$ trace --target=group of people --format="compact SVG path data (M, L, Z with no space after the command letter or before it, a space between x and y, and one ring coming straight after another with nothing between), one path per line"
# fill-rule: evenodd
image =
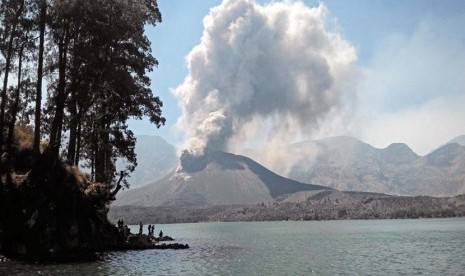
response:
M123 228L124 224L124 222L121 218L119 221L118 219L117 226L119 228Z
M121 233L127 238L129 236L130 232L130 230L128 226L126 225L125 224L123 220L118 220L117 225L118 229L120 232Z
M148 235L150 236L154 236L154 227L155 229L154 225L148 225Z
M129 237L130 231L129 227L124 222L121 218L119 221L118 219L117 225L118 229L126 238ZM155 229L155 225L148 225L148 236L153 237L154 237ZM143 233L143 226L142 222L140 222L139 227L139 235L142 235ZM158 238L160 238L160 240L163 236L163 232L164 231L160 230Z
M155 226L153 225L148 225L148 235L152 237L154 236ZM143 226L142 222L140 222L139 227L139 235L142 235L143 231ZM162 238L163 236L163 232L161 229L159 233L159 238Z

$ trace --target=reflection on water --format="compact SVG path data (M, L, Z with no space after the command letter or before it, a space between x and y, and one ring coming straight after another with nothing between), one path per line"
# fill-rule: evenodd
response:
M213 223L162 225L163 232L177 238L177 242L190 244L191 250L155 250L114 252L102 254L100 261L87 263L43 265L18 263L11 261L0 263L0 275L313 275L395 275L399 274L446 275L459 275L465 271L465 219L432 219L428 220L393 220L347 221L283 222L230 223Z

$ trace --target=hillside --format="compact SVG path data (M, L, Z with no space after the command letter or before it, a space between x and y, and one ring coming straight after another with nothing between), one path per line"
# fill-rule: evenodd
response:
M314 165L310 168L298 165L294 166L289 173L289 178L304 182L315 183L340 190L355 191L362 191L402 195L415 195L448 196L465 193L465 147L455 143L445 145L425 156L416 155L406 144L393 144L383 149L375 148L354 138L348 137L335 137L316 141L302 142L292 147L316 146L319 154L313 162Z
M133 188L142 186L160 179L168 174L176 167L178 160L175 147L167 142L159 136L154 136L142 135L137 137L137 142L135 148L135 152L137 155L137 160L138 164L131 176L128 180ZM117 163L117 168L118 172L123 166L123 162L119 160Z
M455 137L455 138L450 140L448 143L449 144L456 143L462 146L465 146L465 135L460 135L462 136Z
M200 206L246 204L254 204L273 201L280 196L301 191L320 190L328 188L322 186L306 184L279 176L252 160L246 157L223 152L211 152L201 157L195 157L185 154L181 157L181 166L160 180L140 188L129 190L121 193L114 204L114 206L130 205L135 206Z
M459 136L438 149L425 156L420 156L413 152L406 144L394 143L383 149L375 148L368 144L351 137L335 137L314 141L306 141L291 145L292 149L287 152L308 152L308 148L317 149L318 154L315 160L306 156L297 159L304 161L293 166L287 176L291 179L305 183L313 183L334 188L339 190L356 191L363 191L401 195L451 196L465 192L465 161L463 146L460 146L461 137L465 136ZM175 186L179 186L181 182L173 180L177 178L182 179L183 171L173 172L180 161L176 156L174 147L158 136L139 136L135 151L138 155L138 166L129 180L133 188L137 188L147 184L156 182L163 178L163 183L168 181ZM214 178L213 182L228 181L223 179L233 179L247 173L244 171L234 172L223 170L220 175L213 172L193 175L191 182L201 181ZM206 202L202 197L202 191L198 189L195 196L188 196L190 201ZM264 201L270 200L270 196L265 196L262 190L260 199ZM193 160L193 162L206 162L201 160ZM182 193L189 193L185 187ZM178 192L177 200L181 200ZM244 198L243 202L251 202ZM243 175L243 178L250 178ZM190 204L195 202L186 202Z

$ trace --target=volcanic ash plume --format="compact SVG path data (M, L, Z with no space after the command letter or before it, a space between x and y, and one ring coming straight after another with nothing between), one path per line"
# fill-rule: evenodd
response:
M212 9L204 19L204 30L200 43L187 55L188 74L182 84L176 88L175 93L183 113L176 126L186 134L186 147L191 154L199 156L206 150L218 150L240 152L246 147L269 145L289 144L297 140L309 138L311 132L326 115L339 106L346 86L353 76L356 57L355 49L335 31L329 31L325 25L326 8L322 5L312 8L299 1L274 2L266 5L260 5L251 0L225 0L222 4Z

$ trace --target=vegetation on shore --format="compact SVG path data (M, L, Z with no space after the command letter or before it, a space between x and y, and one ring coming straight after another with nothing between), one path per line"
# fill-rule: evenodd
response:
M136 139L126 123L130 118L139 119L145 116L159 128L165 121L161 114L162 101L151 93L149 73L158 63L151 53L150 42L145 34L145 27L162 22L156 0L141 1L137 0L85 1L63 0L8 0L0 2L0 77L3 81L0 87L0 253L10 256L37 258L54 258L75 253L114 248L122 239L117 230L107 219L108 205L123 185L129 186L125 177L134 170L137 163L134 147ZM115 171L116 158L126 159L126 168L120 172ZM80 167L85 167L88 174L81 173Z
M387 219L410 218L428 218L461 217L465 216L465 195L446 198L439 198L424 196L411 197L366 193L331 191L325 191L309 196L304 200L293 200L291 196L275 202L252 205L187 207L147 207L121 206L112 208L109 214L110 218L123 218L130 223L135 223L131 220L143 220L148 222L167 223L172 223L230 221L270 221L293 220L326 220L349 219Z

